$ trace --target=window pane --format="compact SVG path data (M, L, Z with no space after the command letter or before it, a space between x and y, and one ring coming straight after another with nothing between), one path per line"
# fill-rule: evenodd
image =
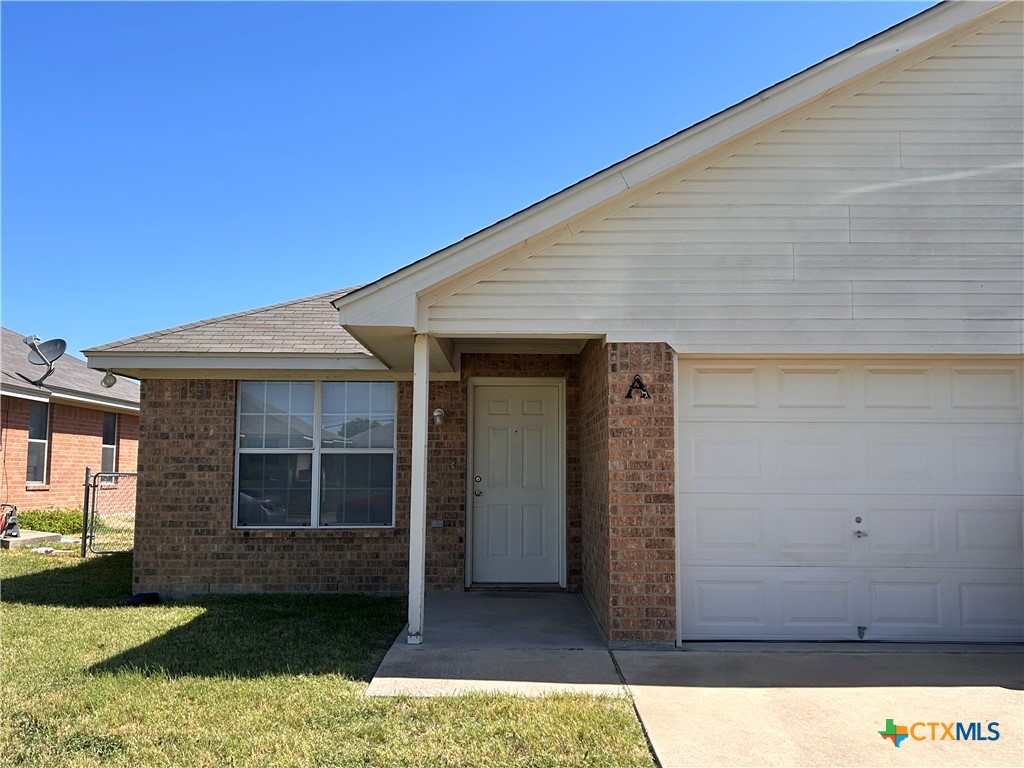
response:
M373 418L373 427L369 435L371 448L394 448L395 426L393 416L389 416L385 418Z
M31 402L29 416L29 433L28 438L31 440L47 440L48 424L48 403Z
M106 446L111 446L116 445L116 432L117 414L113 413L104 413L103 420L103 429L102 444Z
M47 443L43 442L29 441L28 446L27 468L26 481L30 483L43 483L45 480L45 464Z
M392 448L394 444L394 384L390 382L325 382L323 386L323 415L321 439L321 447L339 449Z
M372 392L371 399L371 410L378 413L383 412L389 414L394 414L395 408L395 384L392 382L373 382L371 385Z
M313 445L313 417L311 412L310 414L294 415L290 418L289 443L290 448L312 449Z
M261 414L265 412L266 388L266 382L258 381L243 381L241 384L240 401L240 413L247 414L257 413Z
M289 447L289 417L285 414L272 412L267 414L265 419L264 434L264 448L285 448Z
M241 415L239 422L239 447L244 448L263 448L264 423L265 417L261 415Z
M239 448L292 448L311 449L313 445L312 431L314 386L312 382L241 382L240 393Z
M393 493L393 456L384 454L363 455L359 454L326 454L322 456L320 524L325 526L338 525L365 525L386 526L392 524Z
M116 454L116 448L113 446L103 446L102 451L101 472L115 472L116 470L115 462Z
M290 409L291 382L281 381L283 382L267 382L266 387L266 411L269 413L288 413Z
M241 454L239 460L238 526L308 526L311 522L311 456L307 454L276 455Z
M371 382L346 382L345 385L347 390L346 403L346 412L351 413L368 413L370 409Z

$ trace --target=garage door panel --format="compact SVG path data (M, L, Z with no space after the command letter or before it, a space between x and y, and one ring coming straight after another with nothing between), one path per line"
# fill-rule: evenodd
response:
M858 590L850 575L836 569L815 569L812 575L805 569L792 567L759 569L706 567L687 571L681 583L684 637L707 639L773 639L794 638L846 640L857 639Z
M686 423L680 435L681 488L688 492L804 493L827 492L847 494L871 492L908 493L952 493L968 491L989 494L1018 494L1024 485L1020 425L945 423L926 424L860 423L695 423Z
M1021 364L999 360L800 359L683 361L680 370L678 453L678 554L681 636L708 639L850 639L979 641L1024 639L1024 428Z
M1020 584L978 580L964 582L959 585L960 625L974 630L993 629L1012 632L1019 630L1024 621L1024 602L1021 598Z
M958 557L966 561L982 561L992 564L1004 563L1012 568L1023 560L1024 542L1024 512L1018 508L1013 497L962 499L954 511L956 534L956 549Z
M1004 570L945 570L924 578L919 569L811 568L793 567L735 568L697 567L683 570L680 584L682 635L684 639L849 640L1003 642L1024 641L1024 600L1020 575Z
M745 421L750 420L797 421L818 420L932 422L941 413L948 419L981 422L1008 422L1022 412L1022 375L1019 365L977 361L963 361L952 364L940 361L889 361L854 363L847 361L777 361L765 360L745 362L708 360L686 364L680 383L680 418L687 421Z
M1019 496L881 495L842 496L826 494L788 495L780 494L682 494L679 551L684 563L703 565L793 565L834 565L838 563L884 565L897 563L905 567L940 567L946 565L982 568L1000 567L1019 568L1024 560L1024 513Z
M835 580L821 577L810 577L804 580L784 576L781 581L781 628L793 630L799 628L820 632L826 630L839 631L844 638L856 631L856 586L848 579Z

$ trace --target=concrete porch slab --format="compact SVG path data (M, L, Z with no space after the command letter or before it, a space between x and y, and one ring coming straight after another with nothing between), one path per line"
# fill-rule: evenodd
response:
M19 537L6 537L0 538L0 548L9 549L40 546L52 542L58 542L63 538L60 534L21 529Z
M608 643L579 593L506 592L446 592L426 594L424 615L424 637L422 647L435 649L482 650L505 649L607 650ZM405 630L396 644L405 644Z
M603 635L579 594L561 593L431 593L426 596L423 643L409 646L404 627L365 692L370 696L450 696L475 691L537 696L560 692L588 693L621 696L625 693Z

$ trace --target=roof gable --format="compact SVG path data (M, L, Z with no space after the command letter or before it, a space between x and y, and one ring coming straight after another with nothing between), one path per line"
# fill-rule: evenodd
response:
M445 249L431 255L334 302L342 323L361 341L393 365L408 365L407 355L395 342L399 328L420 332L428 331L426 308L557 243L570 239L583 229L771 135L814 112L826 108L928 57L931 53L1019 11L1015 2L946 2L928 10L671 137Z

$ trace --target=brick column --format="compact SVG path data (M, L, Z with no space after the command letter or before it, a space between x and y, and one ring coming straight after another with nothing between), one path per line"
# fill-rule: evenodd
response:
M609 614L607 632L612 643L672 643L675 638L675 546L674 369L675 353L667 344L657 343L607 344L608 376L608 462ZM632 400L624 397L636 373L641 376L651 396L643 400L635 391Z

